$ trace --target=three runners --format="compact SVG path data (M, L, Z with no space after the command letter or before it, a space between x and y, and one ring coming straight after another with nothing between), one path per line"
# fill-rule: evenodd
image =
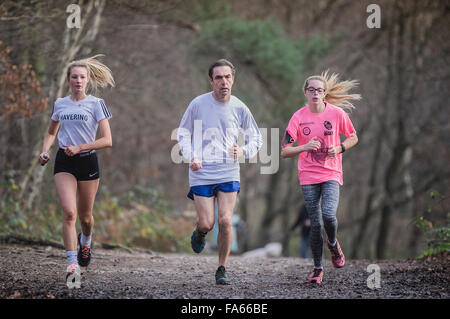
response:
M247 158L254 157L262 145L262 135L248 107L231 93L235 77L235 67L228 61L222 58L211 65L208 74L212 91L199 96L192 100L184 114L180 123L177 137L183 156L189 159L189 198L193 200L198 216L198 224L191 237L191 247L197 254L203 250L207 233L213 228L215 223L214 202L217 198L219 231L218 240L218 266L215 276L216 284L229 284L229 279L225 269L233 240L232 217L240 187L239 158L243 156ZM56 188L63 210L63 236L68 263L67 277L79 271L79 266L86 266L90 264L92 233L94 222L92 211L99 184L100 171L95 150L112 146L112 137L108 120L111 114L104 101L87 93L89 86L98 87L114 86L114 80L108 67L98 61L95 57L72 62L68 67L67 76L71 91L71 95L56 100L39 159L44 166L50 159L48 152L57 134L60 148L55 157L54 178ZM285 158L299 155L298 163L299 179L311 223L311 245L314 261L314 269L308 281L321 284L323 275L322 256L323 241L322 232L324 227L328 237L327 245L332 255L332 262L335 267L344 267L345 258L336 237L338 224L336 214L339 201L339 186L343 184L342 173L342 153L352 148L358 141L356 132L346 112L354 107L348 100L360 98L359 94L348 94L349 90L356 86L356 81L338 82L337 75L325 73L319 76L312 76L305 81L303 89L308 102L292 116L283 139L281 155ZM77 235L75 225L77 213L81 223L82 232ZM240 132L245 136L245 145L241 148L237 143ZM102 136L95 140L98 127ZM344 134L347 138L341 143L340 134ZM78 194L78 208L76 199Z

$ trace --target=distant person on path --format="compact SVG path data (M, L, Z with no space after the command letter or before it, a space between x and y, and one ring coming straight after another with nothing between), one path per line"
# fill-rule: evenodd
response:
M348 94L349 90L356 86L357 82L355 80L339 82L337 73L330 76L327 72L319 76L312 76L306 79L303 89L308 104L296 111L288 124L282 144L281 154L283 158L293 157L299 155L298 164L299 179L306 206L311 222L311 246L314 262L314 269L307 282L321 283L323 276L322 256L323 250L323 242L322 231L324 227L328 237L327 245L331 252L333 266L339 268L345 265L345 257L336 236L338 223L336 216L339 200L339 187L343 184L342 171L342 153L352 148L358 141L356 132L350 119L345 111L355 107L348 100L361 98L359 94ZM345 134L346 139L341 143L340 134ZM298 146L292 145L298 140Z
M108 119L111 118L111 114L103 99L87 94L88 89L115 85L110 69L95 58L102 55L97 55L93 57L71 62L67 69L67 79L71 92L70 96L56 99L51 117L51 121L43 142L42 152L39 156L39 162L44 166L50 159L49 151L57 134L59 145L59 149L55 157L54 178L56 189L63 211L63 237L68 263L66 281L70 275L80 274L80 266L85 267L89 265L91 256L91 243L94 220L92 211L99 184L100 173L96 150L112 146L112 137ZM82 232L77 235L76 230L76 223L77 213L81 223ZM100 128L101 137L96 140L96 131ZM80 245L77 253L77 243ZM70 280L76 279L72 275Z
M305 259L309 257L310 241L310 236L311 222L308 215L306 205L303 204L300 208L297 218L293 225L289 228L289 233L293 233L297 227L301 226L300 233L300 247L299 251L300 253L300 257Z
M225 269L233 241L232 216L240 187L240 169L238 159L242 156L250 158L257 154L262 145L262 137L258 127L248 107L236 97L230 94L235 78L235 67L228 61L222 58L211 65L208 73L212 91L199 96L192 100L184 114L179 126L177 139L184 157L190 160L189 171L189 180L190 190L187 196L194 201L198 217L198 224L191 238L191 246L196 253L200 253L204 247L206 234L213 229L215 221L214 206L215 197L217 197L219 230L218 243L219 266L215 274L216 284L229 284L229 279ZM240 131L244 134L245 144L241 149L237 143Z

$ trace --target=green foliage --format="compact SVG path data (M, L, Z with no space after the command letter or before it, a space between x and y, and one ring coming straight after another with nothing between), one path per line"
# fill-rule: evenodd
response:
M248 21L232 15L229 9L225 6L220 16L214 19L204 20L201 24L198 34L198 39L193 45L195 57L201 56L218 58L223 57L232 61L238 70L237 78L239 78L239 70L244 68L253 73L265 93L269 94L276 104L265 112L261 120L271 125L286 123L304 99L302 88L303 82L307 76L306 72L311 72L319 59L329 53L331 47L342 39L342 35L330 35L313 36L296 40L291 39L284 29L281 23L275 18L271 17L264 20L258 19Z
M338 32L334 34L327 34L313 35L307 38L309 39L303 38L298 40L297 45L298 49L304 51L304 56L303 63L305 71L312 72L314 68L315 70L317 65L321 65L320 60L327 56L334 46L338 45L340 42L345 40L345 34L341 32ZM319 73L326 70L321 70Z
M210 20L220 19L219 18L225 15L229 15L231 11L230 6L223 2L207 0L201 0L197 1L193 1L182 3L181 10L175 11L180 13L180 19L187 19L191 18L193 21L201 23Z
M95 208L96 229L105 239L105 241L113 241L126 244L128 246L137 246L150 248L159 251L178 251L188 249L186 237L174 232L172 222L175 217L170 211L169 203L165 200L162 192L151 186L140 186L138 185L120 197L115 197L110 194L105 186L102 190L103 200L98 203Z
M129 246L136 246L148 248L157 251L187 251L189 247L188 242L188 236L174 231L174 221L177 217L171 211L169 204L165 199L162 192L151 186L137 186L120 197L113 196L105 186L99 192L94 208L95 231L95 240L107 243L117 243ZM1 186L2 199L0 203L0 235L5 236L14 234L23 236L27 238L62 241L62 211L57 197L50 198L38 207L31 209L22 209L16 199L19 188L13 177L15 173L11 171Z
M417 227L421 230L425 237L427 242L428 249L427 249L419 255L419 258L444 252L448 252L450 249L450 212L447 212L445 221L443 224L445 225L440 225L429 220L424 218L424 216L419 216L413 220ZM428 193L430 197L433 201L434 207L430 206L427 211L427 214L431 215L438 204L443 202L442 201L446 199L436 190L430 190Z
M16 172L12 170L8 170L0 188L1 199L0 202L0 235L15 234L47 240L56 238L60 239L62 236L62 217L56 208L55 201L50 202L39 209L24 209L17 200L20 190L19 186L16 182Z
M206 21L202 26L199 33L199 39L196 46L198 53L203 54L228 57L231 60L254 67L255 72L259 72L261 77L268 82L278 82L289 89L302 70L301 65L304 56L296 43L288 39L281 25L274 19L246 21L226 13L223 18ZM271 79L264 79L270 75Z
M16 183L15 178L15 170L9 170L5 172L5 177L2 181L2 184L0 188L0 192L2 200L0 202L0 218L1 222L0 227L0 234L6 233L16 229L23 229L27 227L26 216L21 210L18 202L14 200L19 192L19 187Z

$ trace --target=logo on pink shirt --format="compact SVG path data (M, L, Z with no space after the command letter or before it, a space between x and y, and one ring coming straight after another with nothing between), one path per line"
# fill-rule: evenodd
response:
M306 136L310 134L311 133L311 129L308 127L304 127L306 128L302 128L304 129L302 130L304 135L306 135Z
M309 151L308 153L311 157L311 160L316 162L320 164L323 164L328 154L328 147L326 144L324 139L320 137L318 137L319 142L320 140L321 146L318 150Z

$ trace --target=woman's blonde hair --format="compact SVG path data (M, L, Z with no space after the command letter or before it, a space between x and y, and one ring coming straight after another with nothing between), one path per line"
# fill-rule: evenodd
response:
M104 64L100 62L96 59L97 57L104 56L104 54L97 54L97 55L84 59L73 61L68 65L67 72L67 79L71 78L70 77L71 69L74 67L85 67L88 72L88 76L90 80L88 84L88 90L90 86L95 92L99 86L100 87L104 88L108 86L115 87L115 82L111 70Z
M341 108L346 111L350 111L356 107L348 100L361 100L361 94L349 94L348 92L359 84L357 80L348 80L339 82L338 78L340 74L334 73L330 75L328 70L319 75L316 75L308 77L305 82L303 88L305 92L309 84L308 82L312 80L318 80L324 83L325 94L326 94L324 99L328 102Z

